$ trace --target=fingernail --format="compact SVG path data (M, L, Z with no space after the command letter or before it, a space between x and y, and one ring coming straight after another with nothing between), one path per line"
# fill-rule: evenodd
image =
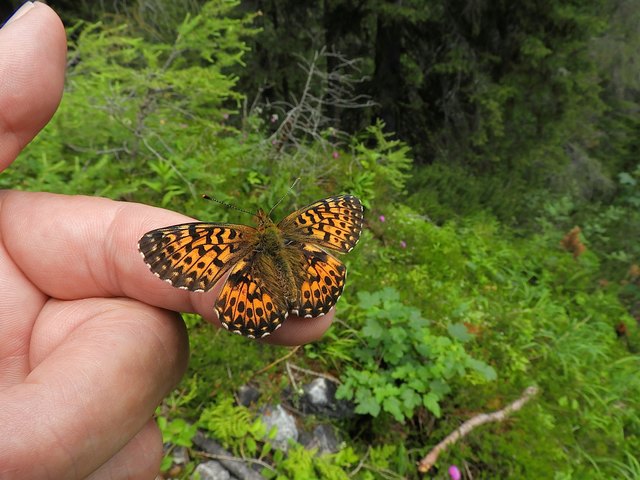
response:
M35 6L33 1L27 1L4 23L3 27L13 22L18 19Z

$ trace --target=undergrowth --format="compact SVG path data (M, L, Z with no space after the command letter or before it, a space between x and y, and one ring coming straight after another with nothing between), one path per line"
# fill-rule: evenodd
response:
M257 108L247 116L230 67L241 68L253 17L230 14L236 2L213 1L178 25L172 42L150 41L127 26L81 23L72 27L67 92L53 121L0 178L3 187L77 194L82 193L158 205L211 221L246 222L234 212L200 198L203 192L246 209L272 207L298 177L301 181L276 210L275 217L318 198L343 192L359 195L366 206L366 227L359 246L344 259L350 272L345 294L337 307L337 321L323 339L298 351L288 361L340 378L339 395L355 402L356 417L334 423L343 441L338 453L320 456L293 443L286 454L270 445L272 436L256 418L260 405L280 402L291 381L282 361L263 372L263 368L291 353L287 348L269 346L218 331L195 316L187 315L192 355L188 374L158 410L158 421L167 442L192 449L191 438L196 427L219 439L233 454L259 460L267 478L417 478L415 463L431 448L473 415L501 408L518 397L526 386L538 385L541 394L506 422L480 427L442 454L432 476L445 479L448 464L461 465L476 478L639 478L640 424L640 338L631 306L640 303L637 236L640 174L636 167L617 177L618 196L609 204L578 205L574 197L546 197L522 181L506 184L507 176L494 177L488 202L477 178L456 167L434 166L410 173L411 151L378 123L330 150L332 132L322 132L322 146L300 137L304 152L269 143L269 121ZM232 397L239 386L252 381L263 393L258 406L238 407ZM585 248L569 252L563 239L577 220L582 230L572 238ZM514 229L512 215L527 217ZM186 478L193 469L193 463L180 474ZM435 183L438 191L424 190Z

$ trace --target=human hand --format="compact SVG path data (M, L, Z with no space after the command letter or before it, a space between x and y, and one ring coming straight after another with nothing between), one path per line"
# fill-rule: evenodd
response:
M221 286L203 295L175 289L151 274L137 252L137 241L147 230L191 220L182 215L147 206L96 198L3 190L0 194L0 395L0 478L155 478L162 452L161 434L152 418L155 408L179 380L187 365L188 343L184 325L173 311L196 312L216 324L213 306ZM0 170L6 168L51 117L61 97L64 76L66 41L62 24L54 12L45 5L36 2L0 30ZM313 321L291 318L268 339L271 343L300 344L319 338L333 319L333 312Z

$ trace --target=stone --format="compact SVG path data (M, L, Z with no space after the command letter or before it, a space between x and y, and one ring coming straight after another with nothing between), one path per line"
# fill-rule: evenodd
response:
M189 452L187 448L182 446L178 446L174 448L172 453L173 463L177 465L185 465L189 462L190 458L189 456Z
M304 387L304 393L308 400L309 404L319 408L327 407L335 396L335 385L324 378L317 378Z
M231 480L231 476L229 472L217 461L212 460L200 464L197 466L194 472L200 475L200 480Z
M267 429L267 433L275 426L277 430L276 436L270 440L274 447L278 448L285 451L288 449L288 439L297 441L299 434L294 416L285 410L280 404L273 406L268 406L264 408L262 413L261 418Z
M248 407L253 403L257 401L260 396L260 391L256 388L250 385L242 385L237 392L237 399L239 404L243 406Z
M206 436L201 432L197 432L193 439L193 444L209 454L215 455L220 457L217 461L229 472L234 476L231 478L246 480L264 480L264 477L254 470L240 458L234 458L233 454L225 449L216 441Z
M301 439L300 441L308 450L317 449L317 454L320 455L336 453L340 450L340 441L336 435L334 428L329 424L320 424L315 427L312 434L301 435Z
M352 403L344 400L336 400L335 395L337 388L334 383L324 378L319 377L303 387L304 392L300 400L300 408L303 413L308 414L316 414L331 418L342 419L350 418L354 416L354 408Z

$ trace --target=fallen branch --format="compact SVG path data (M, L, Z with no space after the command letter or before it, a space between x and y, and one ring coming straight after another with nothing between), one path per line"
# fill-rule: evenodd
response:
M539 392L537 386L530 386L524 391L522 396L501 410L488 414L483 413L473 417L465 422L431 450L418 464L418 471L422 473L428 472L436 462L441 452L449 446L465 436L478 426L491 422L500 422L506 419L512 413L519 410L534 396Z

